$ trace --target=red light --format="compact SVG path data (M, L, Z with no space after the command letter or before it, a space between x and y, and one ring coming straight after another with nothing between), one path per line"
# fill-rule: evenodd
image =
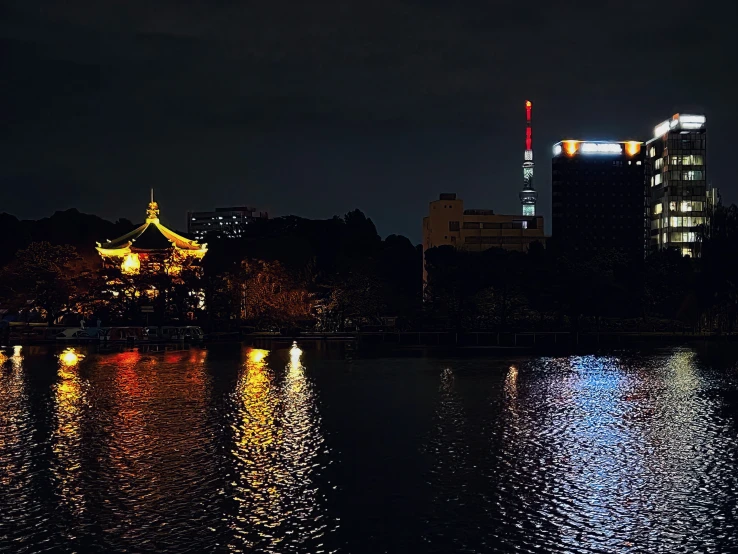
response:
M526 150L531 152L532 148L532 130L531 123L532 101L527 100L525 104L526 108L526 119L527 123L526 134Z

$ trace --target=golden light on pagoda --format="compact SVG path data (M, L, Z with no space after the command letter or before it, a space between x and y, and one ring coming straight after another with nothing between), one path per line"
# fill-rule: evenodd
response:
M140 269L140 262L138 254L134 253L128 253L124 258L121 267L122 272L126 274L137 274Z
M207 245L198 242L180 235L164 226L159 219L159 204L153 200L153 192L147 208L145 222L130 232L120 237L97 244L96 249L107 266L120 268L123 273L128 274L163 272L175 276L181 274L185 267L198 267L200 262L207 252Z

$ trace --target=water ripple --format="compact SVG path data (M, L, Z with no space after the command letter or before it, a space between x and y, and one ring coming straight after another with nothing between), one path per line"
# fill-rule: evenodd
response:
M576 356L506 360L356 360L350 363L311 358L306 369L300 350L196 349L154 354L135 350L113 353L16 348L0 354L0 552L369 552L480 552L612 553L629 552L731 552L738 543L738 372L732 362L708 362L693 350L674 350L654 355Z

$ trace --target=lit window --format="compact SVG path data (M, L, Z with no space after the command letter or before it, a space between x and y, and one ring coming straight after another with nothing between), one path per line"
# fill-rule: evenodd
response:
M662 203L659 203L655 205L653 209L653 213L656 215L661 214L663 210L663 206Z
M692 249L690 248L682 248L681 252L683 257L692 257Z
M657 169L661 169L663 166L664 159L663 158L659 158L655 160L654 164L654 168Z
M672 223L673 226L691 227L695 227L704 223L704 217L695 217L687 216L685 217L673 217L672 220L677 220L679 223Z
M678 243L691 243L696 242L696 232L676 232L671 234L671 242Z
M642 163L639 159L637 162L636 160L636 165L642 165Z
M660 185L662 182L662 175L663 174L659 173L654 176L654 185Z
M674 211L677 209L677 205L676 201L672 201L669 203L669 207L670 211Z
M655 149L653 146L649 149L649 157L655 157L656 154Z
M703 180L703 172L700 170L691 170L682 172L682 180Z

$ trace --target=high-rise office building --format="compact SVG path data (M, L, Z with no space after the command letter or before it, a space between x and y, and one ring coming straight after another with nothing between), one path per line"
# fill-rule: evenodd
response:
M710 206L708 195L706 156L707 137L706 132L706 119L704 115L676 114L655 127L654 137L645 144L646 157L644 162L647 194L647 220L649 224L646 237L647 247L650 252L667 248L677 248L684 256L699 257L699 227L708 223Z
M632 260L642 260L644 256L644 161L643 144L638 141L596 141L564 140L554 145L552 165L552 234L551 245L560 252L581 258L591 257L599 253L614 251L621 252Z
M254 215L257 209L250 207L226 207L224 208L217 208L213 211L207 212L188 212L188 233L198 240L202 240L209 237L238 238L242 236L246 225L253 223L258 218L267 219L268 215L265 211Z

